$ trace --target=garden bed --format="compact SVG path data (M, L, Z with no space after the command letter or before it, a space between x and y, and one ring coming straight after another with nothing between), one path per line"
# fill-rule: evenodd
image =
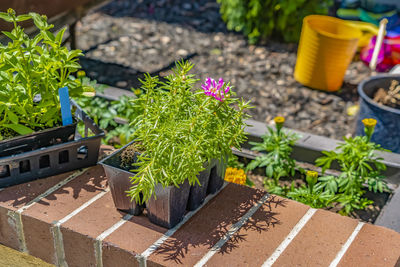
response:
M378 193L380 192L375 193L367 191L364 196L368 199L373 201L374 203L370 205L364 210L357 210L348 215L349 217L370 223L374 223L380 214L383 208L391 197L393 195L388 192ZM268 178L265 175L265 168L258 168L253 171L249 171L247 174L248 179L253 182L255 187L259 189L266 189L264 185L264 180ZM290 186L293 180L295 183L295 188L305 184L304 178L298 171L294 177L287 177L281 178L280 183L281 186ZM336 213L340 210L338 203L335 203L333 207L329 207L324 209ZM313 169L317 170L314 165L303 163L298 163L301 167L309 169ZM246 165L250 162L250 158L240 157L238 160Z

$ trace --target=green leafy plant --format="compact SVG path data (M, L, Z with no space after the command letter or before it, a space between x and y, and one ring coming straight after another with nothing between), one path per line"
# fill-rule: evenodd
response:
M166 77L166 82L159 81L158 77L146 76L142 83L142 89L147 92L133 101L133 108L143 109L143 113L130 124L137 128L134 134L134 139L139 143L144 152L138 158L138 162L133 164L138 168L135 176L131 178L132 182L132 187L128 194L138 203L148 200L153 194L155 186L159 183L163 186L169 186L173 185L179 187L186 179L191 184L198 183L197 174L204 169L203 163L218 158L223 158L231 153L231 147L240 148L240 144L246 139L244 128L245 120L249 116L244 113L249 104L235 97L235 93L231 89L222 79L218 81L208 78L200 90L193 90L194 84L197 80L189 72L194 66L186 61L178 62L171 75Z
M313 14L327 14L328 8L333 2L332 0L243 0L217 0L220 5L220 11L222 18L227 24L228 29L242 32L248 37L250 42L254 43L261 39L265 39L271 36L282 38L288 42L297 42L300 36L302 21L305 16Z
M268 179L264 181L270 193L282 195L285 190L278 184L281 177L294 176L296 168L296 164L295 160L291 158L292 147L299 138L299 136L293 133L287 132L282 129L285 119L282 117L277 117L274 119L276 126L276 130L268 126L268 133L263 136L262 135L263 143L252 142L248 142L254 146L250 149L257 151L266 152L266 154L262 154L248 164L246 168L248 171L257 168L266 167L266 175Z
M1 32L11 40L7 45L0 44L0 140L19 135L28 134L41 129L49 128L59 125L61 121L61 115L57 89L67 86L71 97L78 96L86 93L93 94L94 90L92 86L82 83L80 79L75 79L72 75L81 68L77 61L82 54L80 50L69 50L62 45L63 35L66 29L64 28L55 35L50 31L54 26L47 23L47 17L34 13L17 16L14 10L10 9L5 13L0 11L0 18L8 22L13 23L14 27L11 32ZM32 19L40 32L31 39L17 23Z
M124 146L133 140L133 134L136 128L129 125L129 122L134 120L138 115L142 113L142 110L135 109L132 107L131 100L135 99L135 96L127 96L123 95L118 100L110 101L100 97L88 97L82 96L75 98L76 101L91 118L93 118L94 122L107 133L105 139L103 140L105 144L111 145L117 148ZM95 90L100 92L104 89L97 86ZM116 121L117 117L121 121Z
M318 177L318 173L314 171L307 171L306 175L306 179L307 185L303 185L298 188L294 188L293 182L290 192L286 195L292 199L305 204L313 208L325 208L331 206L337 200L338 196L331 192L324 190L324 187L322 183L317 183Z
M377 121L373 119L364 119L363 122L365 126L365 136L359 136L352 138L344 138L344 143L339 145L334 151L323 151L324 155L316 160L316 165L322 167L323 172L331 167L332 162L337 162L340 167L341 173L338 177L330 176L324 176L319 179L326 190L331 193L339 194L338 202L343 206L341 213L348 214L355 209L363 209L374 202L363 197L365 192L364 185L367 185L369 190L376 192L382 192L388 190L384 177L381 173L386 167L381 158L374 152L377 150L384 150L377 144L370 141Z

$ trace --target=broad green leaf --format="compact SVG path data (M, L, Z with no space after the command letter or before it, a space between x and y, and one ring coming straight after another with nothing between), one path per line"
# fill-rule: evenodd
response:
M34 131L28 127L25 126L20 124L3 124L2 126L9 128L13 130L19 134L22 135L33 133Z

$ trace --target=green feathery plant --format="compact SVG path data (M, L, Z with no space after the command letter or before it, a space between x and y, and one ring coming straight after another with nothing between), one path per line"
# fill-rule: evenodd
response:
M137 173L131 178L132 187L128 195L138 203L146 201L153 195L155 186L159 183L164 187L173 185L179 187L186 179L191 184L199 183L196 175L204 169L204 162L217 158L221 158L231 153L231 146L240 149L240 145L246 138L244 129L246 120L249 116L245 114L245 109L249 108L249 104L235 97L235 93L231 91L230 86L221 79L218 81L208 78L200 90L192 90L196 80L193 75L188 73L194 65L183 61L177 63L172 74L166 77L166 82L162 82L156 77L146 76L142 83L142 89L147 93L132 101L133 107L144 111L130 124L137 128L133 137L144 151L138 158L138 162L134 163Z
M364 185L368 185L369 190L382 192L388 188L384 179L385 177L380 173L386 169L386 165L382 162L383 158L379 157L375 152L377 150L385 151L379 145L370 141L377 121L373 119L364 119L363 122L365 126L365 136L359 136L352 138L344 138L345 142L337 147L335 151L323 151L324 156L316 159L316 165L322 167L322 172L331 167L331 163L335 161L339 164L341 171L340 177L329 176L319 177L320 182L328 192L340 195L338 201L343 208L340 213L348 214L355 209L366 209L364 208L374 202L362 197L365 194Z
M276 126L276 130L268 126L268 133L263 136L262 135L263 143L252 142L248 142L254 146L250 149L257 151L267 152L266 154L262 154L248 164L246 168L247 171L252 170L258 167L259 168L266 167L266 175L268 179L264 181L264 182L268 188L269 192L276 194L283 195L285 190L279 184L279 180L281 177L294 176L296 167L296 162L291 157L292 148L295 143L300 137L296 134L287 132L282 129L285 119L282 117L277 117L274 119Z
M9 32L1 32L11 40L7 45L0 44L0 140L14 136L28 134L35 131L60 125L61 121L61 115L57 89L67 86L71 97L78 96L86 93L93 94L94 90L92 86L81 83L80 79L75 79L72 75L82 67L76 62L82 54L80 50L69 50L61 44L66 27L55 35L50 31L54 26L47 23L47 17L34 13L17 16L14 10L10 9L5 13L0 11L0 18L13 24L14 28ZM32 19L40 32L31 39L17 23Z

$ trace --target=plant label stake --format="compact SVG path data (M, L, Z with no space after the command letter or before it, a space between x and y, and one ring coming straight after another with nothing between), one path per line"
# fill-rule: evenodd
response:
M61 108L62 122L64 126L67 125L68 125L73 123L71 109L69 97L68 87L63 87L59 89L59 95Z

